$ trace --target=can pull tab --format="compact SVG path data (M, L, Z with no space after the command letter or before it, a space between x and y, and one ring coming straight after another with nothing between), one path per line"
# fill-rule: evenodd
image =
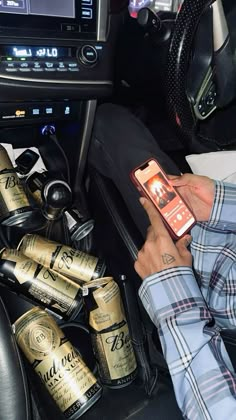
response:
M82 296L88 296L89 294L89 288L87 286L83 286L82 289Z

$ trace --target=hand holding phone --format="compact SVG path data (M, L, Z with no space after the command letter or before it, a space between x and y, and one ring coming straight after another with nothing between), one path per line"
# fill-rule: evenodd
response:
M188 245L190 244L192 239L190 235L186 235L175 242L170 236L160 215L156 210L152 202L149 200L142 198L142 204L150 221L150 226L147 232L147 235L145 243L143 247L138 254L134 267L138 274L143 280L153 274L158 273L166 269L181 267L192 267L192 257L191 253L188 249Z
M131 178L140 192L145 196L151 200L161 215L171 235L174 239L178 239L185 235L192 227L196 222L195 216L186 204L175 188L170 183L166 174L159 164L155 159L151 159L132 171Z

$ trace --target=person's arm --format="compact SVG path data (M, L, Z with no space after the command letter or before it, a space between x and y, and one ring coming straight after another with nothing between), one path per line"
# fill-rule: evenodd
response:
M149 217L151 223L144 246L139 252L135 267L136 271L144 281L139 293L142 301L148 313L159 331L163 351L169 367L178 404L186 419L193 420L197 419L227 420L235 417L236 403L236 378L233 368L221 337L207 306L192 270L192 260L191 255L187 248L191 237L187 236L174 243L164 225L158 213L152 203L142 197L141 201ZM236 279L236 265L227 263L222 272L213 271L211 289L219 278L221 288L227 283L226 275L230 281L228 294L231 293L233 279ZM214 296L219 297L218 287ZM229 296L227 302L229 306Z
M225 183L222 181L215 181L207 177L191 174L185 174L180 176L169 176L172 185L177 189L193 212L198 222L207 222L212 227L217 229L235 231L236 229L236 219L235 215L236 203L236 185L234 184Z
M145 279L140 289L139 294L145 308L159 331L162 347L171 375L177 401L185 419L194 420L206 419L219 420L227 420L235 417L236 403L236 377L218 329L212 326L212 318L203 298L191 268L187 267L173 267L152 275Z
M229 230L235 232L236 230L236 185L222 182L223 181L215 181L215 195L213 207L211 213L208 224L212 227L223 230Z

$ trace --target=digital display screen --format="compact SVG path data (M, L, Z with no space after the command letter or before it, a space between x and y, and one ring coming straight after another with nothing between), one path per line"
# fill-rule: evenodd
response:
M13 46L9 47L1 47L0 52L1 56L7 57L18 58L34 58L38 59L43 58L52 58L67 57L71 54L69 54L70 49L61 47L35 46Z
M75 0L14 0L0 0L0 13L6 13L27 15L50 16L69 18L75 18Z
M160 209L162 209L163 208L175 198L176 198L176 195L173 189L169 185L163 176L160 172L147 181L144 185L145 188L152 198L157 204Z

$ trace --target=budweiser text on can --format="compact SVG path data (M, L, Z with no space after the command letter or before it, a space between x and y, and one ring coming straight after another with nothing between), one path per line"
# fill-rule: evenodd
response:
M16 321L13 326L13 330L15 330L16 341L30 363L43 382L56 403L67 419L74 420L78 418L94 404L98 400L101 395L102 389L92 373L82 360L77 351L66 338L63 332L52 317L43 310L36 307L27 312Z

